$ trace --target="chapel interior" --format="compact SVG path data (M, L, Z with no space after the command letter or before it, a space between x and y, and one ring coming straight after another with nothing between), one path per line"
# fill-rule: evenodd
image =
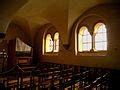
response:
M0 90L120 90L120 54L120 0L0 0Z

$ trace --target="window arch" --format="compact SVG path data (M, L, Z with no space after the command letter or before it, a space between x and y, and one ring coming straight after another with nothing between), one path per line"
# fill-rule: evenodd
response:
M89 32L88 31L87 27L83 26L82 26L79 31L78 36L78 50L79 52L86 51L90 51L91 50L92 42L91 36Z
M58 52L59 50L59 33L57 31L54 35L54 52Z
M107 30L104 24L102 23L97 23L94 28L94 36L93 34L94 38L94 47L95 51L106 50L107 50Z
M50 34L47 34L46 37L46 49L45 47L46 52L52 52L53 50L53 41Z

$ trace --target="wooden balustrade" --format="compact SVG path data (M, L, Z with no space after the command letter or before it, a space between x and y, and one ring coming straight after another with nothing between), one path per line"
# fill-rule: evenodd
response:
M36 66L28 65L22 65L24 66L18 65L18 64L8 71L1 73L0 74L0 80L2 81L1 84L3 84L2 87L5 86L3 87L10 90L14 89L18 90L20 89L33 90L46 90L44 89L51 90L69 90L74 90L75 88L87 90L92 90L93 88L97 90L99 87L99 90L104 90L102 89L109 90L109 88L113 88L112 84L114 83L111 80L111 75L112 77L112 79L117 80L113 77L116 74L112 75L112 70L113 72L114 70L105 69L90 67L77 66L73 65L57 64L51 63L47 63L43 62L45 63L41 63ZM120 71L115 71L117 72L119 72Z

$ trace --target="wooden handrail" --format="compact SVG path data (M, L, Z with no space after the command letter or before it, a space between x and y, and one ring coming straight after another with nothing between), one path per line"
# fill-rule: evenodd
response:
M18 68L19 69L23 72L23 71L19 66L17 63L16 65L9 70L4 72L2 72L1 71L0 76L3 75L10 73L16 69ZM16 72L18 72L17 70Z

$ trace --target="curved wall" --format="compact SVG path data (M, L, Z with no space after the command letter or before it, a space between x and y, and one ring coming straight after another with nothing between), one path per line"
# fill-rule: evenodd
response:
M71 64L85 66L98 67L107 68L111 68L120 69L120 60L118 59L120 55L120 48L119 50L120 44L120 37L119 33L120 27L120 21L119 17L120 13L119 11L120 9L120 5L118 4L100 4L102 5L98 5L92 8L91 8L82 14L82 17L81 15L73 26L71 30L70 40L70 44L69 45L65 45L69 48L65 50L64 45L60 45L60 50L58 54L59 55L44 55L40 54L40 59L43 61L45 61L59 63ZM80 26L85 25L87 25L91 34L93 31L94 25L99 21L103 22L106 26L107 30L108 42L108 49L107 54L106 56L102 56L98 55L99 56L94 55L90 56L84 56L76 55L75 50L76 37L76 33ZM60 39L64 39L64 36L60 35L61 36ZM41 49L39 53L43 51ZM62 32L60 31L59 31L60 33ZM41 40L41 38L38 39ZM62 44L61 41L60 44ZM43 44L41 43L40 43L41 45Z
M120 27L120 18L119 20L120 11L119 13L120 8L120 4L101 4L89 9L81 15L73 25L72 29L71 27L70 37L69 35L70 44L64 44L64 40L66 37L66 36L63 30L55 30L58 31L60 34L60 49L59 53L55 54L54 53L49 55L43 54L43 47L44 49L43 39L45 35L45 33L50 32L52 33L54 30L52 32L50 28L55 26L52 26L54 25L47 23L49 24L41 25L41 26L37 28L33 28L32 33L29 27L29 24L26 24L28 22L20 22L20 24L18 19L18 21L14 21L14 23L9 25L9 27L7 31L5 39L8 40L14 39L15 37L19 37L22 41L31 46L32 46L37 54L38 55L34 55L41 61L44 61L57 63L68 64L78 65L85 66L96 67L109 68L120 69L120 60L118 59L120 55L120 48L119 50L120 44L120 37L119 33ZM92 53L94 55L88 56L82 56L78 55L76 50L77 40L77 32L80 27L84 25L85 25L89 28L89 32L93 34L93 30L94 26L97 22L103 22L106 26L107 30L108 42L108 48L107 55L105 56L95 55ZM11 31L12 29L12 33ZM25 27L24 25L25 24Z

